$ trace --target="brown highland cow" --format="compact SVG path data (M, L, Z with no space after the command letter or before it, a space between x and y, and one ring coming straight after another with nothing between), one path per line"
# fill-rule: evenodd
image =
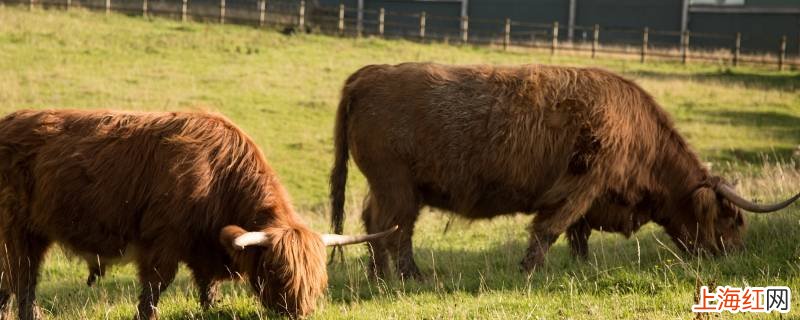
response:
M88 261L91 269L89 283L103 272L107 263L135 261L142 288L136 319L155 319L160 293L172 282L180 262L186 263L192 271L200 293L201 306L208 307L217 299L217 284L222 280L245 276L265 307L290 315L301 316L311 313L327 285L325 246L358 242L385 235L359 236L321 235L311 230L293 210L284 188L256 145L239 129L221 116L190 113L141 113L66 111L19 111L0 120L0 263L0 318L7 319L9 315L8 301L12 294L17 298L19 319L27 320L40 318L34 302L38 273L45 253L53 243L58 243Z
M349 153L368 180L370 194L361 218L370 233L397 224L400 232L371 242L374 273L379 276L385 274L390 254L401 276L419 276L412 252L412 233L421 205L448 210L472 220L516 213L536 213L531 225L529 247L520 265L528 272L544 262L546 252L559 235L568 230L574 254L587 255L586 241L592 228L630 234L649 221L661 224L674 241L683 250L702 249L714 253L741 247L745 221L739 209L756 212L772 212L790 205L799 195L776 205L757 205L737 195L732 186L719 177L712 176L675 128L667 113L639 85L605 70L535 65L511 67L477 66L452 66L423 63L408 63L397 65L370 65L359 70L347 79L338 110L335 133L335 162L331 175L332 224L336 233L342 233L344 193Z

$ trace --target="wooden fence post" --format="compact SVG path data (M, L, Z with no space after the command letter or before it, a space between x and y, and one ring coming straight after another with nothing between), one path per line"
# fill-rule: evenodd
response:
M553 24L552 33L551 54L551 55L555 55L557 49L558 43L558 33L559 25L557 20Z
M690 39L690 32L691 31L687 30L683 32L682 41L682 50L681 60L684 65L688 62L689 51Z
M426 17L426 12L424 11L422 11L420 15L419 26L419 37L422 39L426 38L425 37Z
M598 24L593 25L593 39L591 49L591 57L594 58L596 57L596 51L598 47L599 41L599 29L600 29Z
M344 35L345 21L344 22L345 12L345 8L344 4L340 4L339 7L339 14L338 27L339 35L342 36Z
M385 17L385 12L384 8L380 8L379 13L379 17L378 32L381 37L385 36L384 35Z
M188 18L188 0L182 0L181 15L181 20L182 22L186 22Z
M733 66L738 66L740 57L741 39L741 34L742 33L738 32L736 34L734 47L733 54Z
M305 0L300 1L298 22L299 32L305 32Z
M469 30L468 32L469 26L469 20L468 16L462 16L461 19L461 40L464 44L468 43L468 38Z
M267 0L260 0L259 3L259 26L261 27L265 26L266 22L266 10Z
M784 69L784 65L786 53L787 43L787 36L783 35L781 38L780 42L778 58L778 65L779 71L783 71Z
M220 0L219 7L219 23L224 25L225 21L226 5L225 0Z
M147 17L148 9L148 0L143 0L142 5L142 11L143 17Z
M69 11L69 10L71 6L71 0L66 0L66 9L64 10L68 11Z
M111 0L105 0L105 9L106 15L109 15L111 11Z
M510 44L511 25L511 21L510 18L506 18L505 22L503 46L504 50L507 50Z
M359 6L357 9L357 22L356 29L357 37L362 37L363 31L363 27L364 23L363 16L364 12L363 11L363 6Z
M29 11L33 11L34 5L34 3L35 5L34 0L29 0Z
M642 40L641 57L640 62L643 63L646 61L646 57L648 49L649 35L649 29L650 28L646 27L643 29Z

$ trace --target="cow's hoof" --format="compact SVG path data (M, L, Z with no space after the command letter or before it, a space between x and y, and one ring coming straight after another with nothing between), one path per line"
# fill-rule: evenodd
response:
M27 312L23 312L19 315L19 319L22 320L40 320L44 319L43 312L39 306L35 305L34 305L27 309ZM11 319L10 317L7 319Z
M218 294L214 294L213 296L207 297L204 299L202 299L200 303L202 308L207 311L217 305L221 300Z
M387 272L383 269L368 268L368 271L367 269L369 279L373 281L381 281L386 279Z
M573 251L571 255L572 255L573 259L580 262L584 262L588 261L588 254L585 252L577 252Z
M520 263L520 270L526 273L530 273L534 272L544 264L544 258L537 255L527 255Z
M400 279L404 281L411 280L418 281L420 282L425 280L426 278L424 274L417 269L413 270L400 271L399 275Z
M97 276L93 273L88 276L86 283L88 287L93 287L97 280Z

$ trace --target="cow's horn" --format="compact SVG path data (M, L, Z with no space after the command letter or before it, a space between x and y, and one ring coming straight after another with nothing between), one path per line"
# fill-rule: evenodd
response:
M327 234L322 234L321 236L323 243L327 246L346 245L359 243L368 241L384 237L398 230L398 226L395 226L385 231L373 234L363 235L349 235Z
M716 187L717 192L740 208L750 212L763 213L768 213L783 209L791 204L799 198L800 198L800 193L785 201L779 203L768 205L757 204L743 198L734 191L731 187L724 184L721 184Z
M234 244L237 249L242 250L249 246L260 245L267 244L268 238L265 232L247 232L242 234L234 239Z

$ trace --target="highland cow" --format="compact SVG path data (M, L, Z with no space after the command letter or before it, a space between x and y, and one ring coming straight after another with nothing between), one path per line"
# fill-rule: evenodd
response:
M401 277L420 276L412 251L412 234L420 208L425 205L441 208L472 220L516 213L536 213L529 230L531 235L521 266L527 272L544 263L546 253L558 236L568 230L575 254L586 256L586 241L593 227L629 234L650 220L660 224L682 250L716 253L741 247L745 221L739 209L756 212L772 212L792 204L800 195L775 205L757 205L738 196L731 185L710 173L675 128L669 116L650 95L632 81L601 69L530 65L513 67L473 66L452 66L424 63L408 63L397 65L370 65L349 76L343 89L335 126L335 161L331 176L332 223L335 233L342 233L344 193L349 155L369 182L369 195L361 217L369 233L398 223L401 229L387 238L371 241L374 275L385 275L390 255Z
M39 269L49 247L55 242L89 262L90 270L89 285L110 263L132 261L136 264L142 289L135 319L155 319L160 294L173 281L180 261L190 267L199 290L201 305L207 308L218 298L217 285L222 280L242 277L247 279L263 305L275 311L295 316L310 314L327 286L324 246L360 242L382 236L390 232L366 236L321 235L311 230L295 212L283 187L254 142L232 123L220 116L194 113L143 113L68 111L19 111L0 120L0 247L3 251L0 263L0 318L9 314L8 299L14 294L18 304L18 318L27 320L40 318L34 300Z

